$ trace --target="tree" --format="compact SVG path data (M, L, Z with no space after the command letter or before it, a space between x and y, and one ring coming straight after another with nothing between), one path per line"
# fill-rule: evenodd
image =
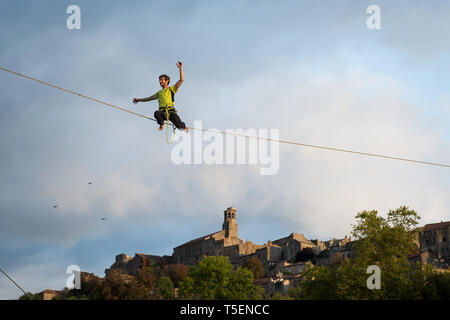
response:
M82 290L76 289L70 289L66 287L65 287L60 294L57 295L52 298L52 300L87 300L90 298L85 294L80 291Z
M352 234L357 239L353 242L354 258L345 260L340 264L319 267L307 268L302 274L304 278L298 289L292 291L292 296L299 299L422 299L432 296L432 292L438 291L440 296L445 296L447 282L438 277L430 266L422 267L409 261L408 256L416 250L413 242L414 228L420 218L417 213L405 206L389 211L386 218L380 217L376 211L364 211L357 214L357 223L353 228ZM381 281L381 289L368 290L367 283L368 276L367 268L372 265L380 267ZM434 284L438 289L427 289Z
M186 265L177 263L179 264L172 264L166 265L163 267L162 274L169 277L173 283L175 287L178 287L180 281L187 277L189 273L189 269Z
M230 282L228 286L228 294L223 297L218 299L226 299L230 300L233 299L238 300L242 300L255 299L255 294L259 294L258 288L253 284L254 277L252 272L245 268L238 267L235 271L231 273Z
M298 252L297 253L295 257L295 262L304 262L312 260L315 256L314 250L311 248L307 247L302 249Z
M415 277L421 277L420 267L411 264L408 260L408 256L414 252L414 226L418 225L419 215L405 205L395 210L389 210L386 218L377 215L377 211L363 211L356 216L358 223L353 229L352 233L356 240L354 247L355 251L355 258L353 262L345 264L341 271L343 275L343 283L345 279L359 289L357 292L361 298L378 299L413 299L417 293L413 286ZM377 265L381 271L381 290L368 290L366 284L368 275L364 273L370 265ZM342 297L348 295L353 296L355 292L351 293L352 288L347 285L341 285L339 289Z
M144 267L140 269L139 268L136 278L137 282L144 287L149 290L149 291L153 289L156 283L156 276L154 275L152 267Z
M97 277L93 277L86 281L82 285L81 292L87 294L91 300L133 300L148 299L152 298L151 289L155 283L155 279L151 272L151 268L147 267L142 269L140 269L136 277L124 274L119 270L111 270L105 278L101 279Z
M438 273L434 272L428 277L426 285L423 291L424 299L435 299L450 300L450 273L446 272L447 273Z
M163 276L157 279L156 290L158 295L163 299L172 299L174 294L173 293L174 286L170 278L166 276Z
M253 273L254 279L259 279L263 277L265 272L261 262L260 259L255 256L253 256L247 260L244 265L244 267L248 269Z
M338 299L336 292L338 282L336 268L337 268L336 264L330 267L322 266L317 266L307 265L306 269L302 273L303 279L298 288L289 290L288 294L295 299L302 300L333 300Z
M179 282L179 295L185 299L190 299L194 297L194 287L195 283L193 278L189 276L188 276L183 279L183 280Z
M19 299L20 300L42 300L41 296L40 295L36 293L37 294L30 293L32 292L27 292L27 293L20 296Z
M119 270L111 270L105 278L105 283L104 281L102 291L103 295L103 299L108 300L130 300L137 299L138 295L136 291L136 281L134 277L125 275Z
M221 256L206 256L199 262L198 266L192 268L190 275L180 282L180 295L186 298L194 297L200 299L210 300L215 299L224 299L228 300L245 299L249 299L253 298L255 294L259 292L253 284L253 276L252 272L245 268L239 267L234 271L232 266L227 257Z

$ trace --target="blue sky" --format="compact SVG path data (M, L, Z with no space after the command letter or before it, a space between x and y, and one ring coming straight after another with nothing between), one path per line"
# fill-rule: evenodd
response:
M450 9L447 1L320 1L167 1L4 1L0 1L0 66L151 116L158 105L154 102L132 105L131 98L149 96L159 90L158 75L168 73L174 83L178 78L177 59L184 62L185 80L175 99L182 119L189 125L202 119L204 128L231 129L236 128L279 129L281 139L443 163L450 163L450 97L448 89L450 65L448 37L450 26L446 14ZM260 244L297 232L308 238L326 240L348 236L357 211L377 209L381 214L405 204L420 214L422 224L448 220L450 177L449 169L280 145L280 171L274 176L260 176L259 166L233 165L174 165L170 160L171 149L154 123L9 74L2 71L0 105L0 266L28 291L64 288L67 266L75 264L101 276L119 253L171 254L173 248L187 241L220 230L225 207L236 206L240 238ZM73 3L81 7L81 30L66 29L66 8ZM375 3L381 7L381 30L366 29L367 7ZM0 299L15 299L21 294L6 278L0 277Z

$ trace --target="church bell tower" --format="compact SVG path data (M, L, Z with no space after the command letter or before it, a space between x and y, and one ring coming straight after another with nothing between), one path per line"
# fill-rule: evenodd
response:
M228 207L224 212L224 220L223 224L222 229L225 230L225 238L239 237L238 236L238 226L236 222L236 208L232 207Z

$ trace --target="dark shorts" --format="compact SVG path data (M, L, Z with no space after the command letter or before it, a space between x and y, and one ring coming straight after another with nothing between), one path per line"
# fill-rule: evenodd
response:
M185 129L186 127L184 121L183 123L175 110L170 110L169 113L169 120L174 124L177 129ZM155 111L154 115L157 122L160 126L164 124L164 121L168 120L167 119L167 115L165 109L162 109Z

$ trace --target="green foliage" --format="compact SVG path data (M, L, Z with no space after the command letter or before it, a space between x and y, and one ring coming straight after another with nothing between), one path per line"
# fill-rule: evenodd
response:
M327 300L331 300L338 299L336 292L338 282L336 268L338 268L334 265L330 267L320 266L314 266L308 265L302 273L303 277L301 284L298 288L293 289L288 292L289 296L299 300L316 300L320 299Z
M185 299L189 299L193 298L194 294L194 286L195 284L194 279L189 276L186 276L179 284L179 295Z
M408 256L414 252L413 234L413 227L418 224L420 218L416 212L407 207L403 206L395 210L389 210L387 218L379 217L376 211L363 211L356 216L358 223L353 229L352 233L356 240L354 262L346 264L342 271L344 279L348 278L347 274L351 274L353 286L358 286L357 294L351 294L352 298L373 299L413 299L417 294L414 290L414 284L421 275L420 268L408 262ZM381 271L381 290L367 290L366 282L368 275L364 273L369 265L378 265ZM345 287L340 290L342 296L350 295L350 287Z
M231 273L230 282L228 288L228 293L221 299L230 299L243 300L252 299L256 288L253 284L254 277L252 272L246 268L238 267L237 270Z
M283 295L283 294L276 292L278 293L273 294L273 296L270 296L266 297L266 300L294 300L291 296L287 295Z
M83 294L79 291L81 290L73 289L68 289L67 287L63 289L62 293L59 294L53 297L52 300L87 300L90 298L85 294Z
M181 265L174 265L165 269L160 266L148 266L139 269L136 276L124 275L121 270L111 270L104 279L95 276L91 276L82 281L81 290L71 290L64 293L59 299L81 299L104 300L128 300L173 299L173 289L174 285L170 277L163 274L166 272L176 279L180 279L185 276L188 267ZM155 276L155 271L159 276Z
M19 300L42 300L39 294L34 294L30 292L27 292L27 294L21 295L19 298Z
M180 294L185 298L191 298L193 296L198 299L213 300L211 299L229 300L250 299L254 298L257 293L261 293L253 284L253 273L247 269L239 267L234 271L232 266L227 257L221 256L208 256L203 258L197 266L191 269L190 276L185 278L180 284Z
M386 218L378 216L377 211L364 211L357 214L357 223L353 228L352 234L356 239L354 246L355 255L353 259L348 259L339 264L329 266L309 267L302 273L303 279L299 287L291 291L290 295L297 299L440 299L449 296L450 284L449 276L438 274L429 266L422 267L409 261L407 257L414 252L415 247L413 242L414 234L414 228L420 218L416 212L402 205L399 209L389 211ZM366 273L369 265L377 265L381 272L381 289L375 289L371 290L367 288L367 280L370 275Z
M433 300L450 300L450 273L447 272L443 273L434 272L428 269L428 276L426 277L426 281L423 286L422 294L424 299ZM432 268L428 265L429 269Z
M358 223L354 228L352 234L357 240L355 249L359 259L365 259L373 264L378 262L381 264L389 264L392 259L402 259L404 262L414 249L413 236L414 238L413 226L417 225L420 218L415 211L404 206L394 210L390 210L386 219L377 215L377 211L363 211L356 216Z
M174 287L173 283L170 278L166 276L161 276L163 277L158 278L156 286L156 291L159 296L163 299L172 299L174 295Z
M104 296L100 299L111 300L131 300L138 299L138 294L136 288L136 280L128 278L122 274L122 272L118 270L113 270L105 277L105 281L101 292Z
M151 267L144 267L138 271L136 277L125 275L119 270L111 270L105 278L92 277L82 283L81 289L74 293L81 298L83 294L93 300L132 300L153 299L156 297L151 293L156 284L156 278L154 275Z
M195 286L195 293L202 299L226 299L228 289L232 271L232 266L226 257L206 257L199 263L198 267L192 270L191 275L194 280Z
M88 296L84 294L80 296L79 296L75 294L74 295L68 294L70 295L56 296L51 299L54 300L89 300Z

